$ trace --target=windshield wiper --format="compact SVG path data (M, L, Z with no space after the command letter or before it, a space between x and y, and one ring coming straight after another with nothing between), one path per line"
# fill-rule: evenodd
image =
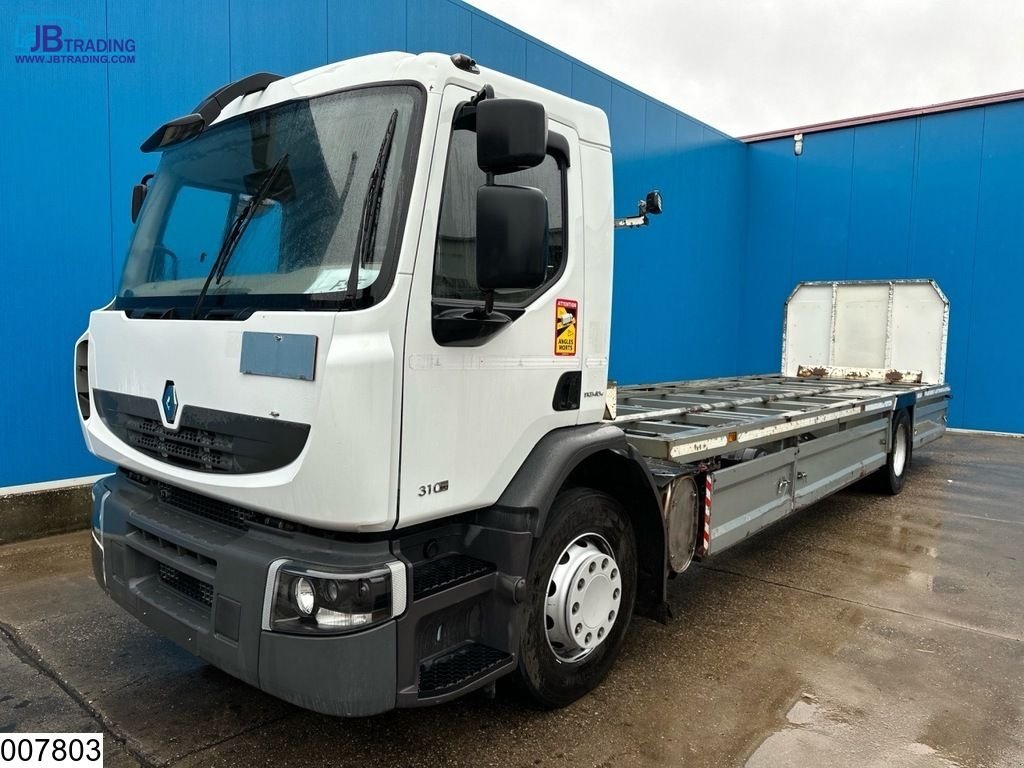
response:
M192 311L191 318L196 319L203 302L214 279L220 284L229 261L258 207L267 197L274 183L283 169L289 155L285 153L271 169L266 177L252 195L242 210L236 217L226 235Z
M398 109L392 112L383 140L379 149L377 160L370 174L357 236L356 247L348 280L345 299L353 302L358 287L359 271L365 261L373 252L387 165L393 143L398 117Z

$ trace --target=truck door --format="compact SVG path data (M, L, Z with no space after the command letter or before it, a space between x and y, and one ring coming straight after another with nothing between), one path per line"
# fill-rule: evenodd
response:
M508 319L498 324L464 317L485 302L475 282L476 192L486 179L476 164L476 129L461 108L475 93L456 85L444 91L410 296L405 354L399 502L399 523L403 526L494 503L538 440L550 430L577 423L582 349L582 315L586 313L582 245L583 233L577 136L573 130L549 119L550 147L544 162L534 169L496 176L495 183L539 187L547 196L549 217L548 262L545 283L535 290L498 292L494 308Z

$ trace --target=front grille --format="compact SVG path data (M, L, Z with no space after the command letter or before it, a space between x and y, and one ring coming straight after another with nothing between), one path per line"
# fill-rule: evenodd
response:
M160 502L175 509L236 530L245 531L253 525L260 525L287 532L304 532L327 538L337 538L338 532L314 528L208 497L156 480L124 468L119 468L125 477L138 484L146 487L155 486Z
M160 582L186 597L207 607L212 607L213 589L212 585L208 584L165 564L159 563L158 568Z
M184 427L176 431L169 430L156 420L134 417L125 420L126 443L143 452L159 458L168 463L205 472L234 472L234 461L231 455L231 440L217 433Z
M132 558L135 563L133 570L136 576L156 576L158 584L208 608L212 605L217 563L213 558L134 525L127 525L126 543L137 555Z
M148 550L159 551L169 555L187 559L197 566L202 567L216 568L216 561L190 549L172 542L140 528L129 526L129 536L137 536Z
M118 466L118 470L133 482L140 485L147 486L152 482L150 478L135 471L127 468Z
M288 465L298 458L306 442L311 425L271 418L260 417L187 405L182 406L180 420L176 429L166 427L161 419L157 400L97 389L92 392L96 411L106 426L122 441L133 448L160 461L201 472L242 474L268 471Z
M249 510L179 488L162 482L158 484L160 501L177 509L235 529L245 531L256 518L256 514Z

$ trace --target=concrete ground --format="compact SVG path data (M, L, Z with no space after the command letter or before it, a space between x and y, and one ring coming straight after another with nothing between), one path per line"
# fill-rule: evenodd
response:
M952 434L915 456L910 483L895 500L856 488L825 501L670 583L674 619L668 626L636 618L616 669L597 691L561 712L535 712L501 688L493 701L477 696L439 708L398 712L358 721L335 720L297 709L234 680L150 632L118 609L92 582L84 531L0 548L0 731L107 731L108 765L245 766L636 766L852 766L1019 768L1024 760L1024 441L1015 439Z

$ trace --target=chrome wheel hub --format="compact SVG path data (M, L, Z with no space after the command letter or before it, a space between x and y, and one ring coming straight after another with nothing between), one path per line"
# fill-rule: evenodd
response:
M588 533L575 538L559 556L549 578L545 606L545 623L547 640L552 651L559 660L565 662L579 662L607 639L618 616L621 600L622 583L618 565L608 542L600 534Z
M907 429L902 425L896 431L893 452L893 460L892 462L893 472L896 477L902 477L906 464L908 440L907 435Z

